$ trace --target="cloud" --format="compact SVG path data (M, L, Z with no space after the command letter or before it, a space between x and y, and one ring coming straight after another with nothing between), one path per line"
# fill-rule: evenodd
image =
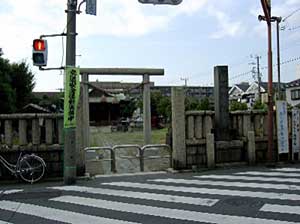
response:
M178 6L156 6L139 4L137 0L102 0L97 2L97 16L85 15L85 12L77 16L77 30L81 37L88 37L92 35L105 35L121 37L136 37L146 35L150 33L167 29L174 18L183 15L192 15L202 9L208 0L185 0ZM67 6L65 0L49 0L45 1L37 0L28 0L24 1L10 0L1 0L1 8L9 9L5 11L0 11L0 21L6 21L1 23L0 47L4 48L6 57L15 60L22 58L28 58L28 52L31 52L31 46L32 40L42 34L46 34L61 33L65 27L66 19L66 15L64 11ZM85 11L85 3L80 10Z
M98 6L98 10L99 16L94 17L92 16L84 15L78 20L80 30L83 30L83 35L98 35L129 36L140 36L168 28L173 19L182 15L192 15L202 9L208 0L185 0L178 6L162 6L144 5L140 4L136 1L132 1L116 0L112 1L108 0L103 0Z
M242 27L242 23L238 21L234 21L230 18L229 14L228 16L225 12L219 10L212 6L210 6L208 10L208 13L212 16L216 18L218 22L218 26L219 30L215 31L214 33L209 36L214 39L218 39L226 37L234 37L241 34L243 31Z

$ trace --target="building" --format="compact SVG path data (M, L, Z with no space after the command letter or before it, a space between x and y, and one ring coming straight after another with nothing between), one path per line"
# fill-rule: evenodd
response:
M241 82L243 83L233 85L231 89L229 91L229 100L231 101L235 101L233 100L239 101L246 92L247 90L250 86L248 82Z
M286 84L286 99L288 103L289 104L294 107L295 106L299 106L300 102L300 79L296 79Z
M252 108L254 104L259 98L259 87L258 82L254 82L251 84L245 83L237 84L232 87L229 92L229 98L232 102L234 100L239 102L246 103L248 107L248 108ZM261 102L263 103L267 103L268 97L267 98L268 88L268 83L266 82L261 82L260 84ZM273 82L273 87L274 99L278 98L277 97L278 87L278 83ZM285 89L286 84L285 83L281 83L281 92L285 95Z
M90 121L92 125L107 125L117 121L121 120L123 116L124 108L131 102L137 99L142 99L143 93L143 83L134 83L112 82L97 82L89 82L89 97L90 117ZM186 95L200 100L205 98L209 98L210 102L213 103L213 97L214 87L186 86ZM37 92L33 94L40 101L35 103L41 106L49 105L52 101L51 99L55 98L59 98L62 93L56 92ZM150 82L150 88L151 92L155 92L159 91L163 96L171 97L171 92L172 86L155 86L153 82Z

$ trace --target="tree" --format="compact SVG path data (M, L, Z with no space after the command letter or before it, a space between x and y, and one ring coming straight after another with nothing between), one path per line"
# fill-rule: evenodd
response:
M21 109L32 100L32 92L35 84L34 81L34 76L32 72L30 71L28 65L24 62L20 62L22 63L15 63L11 64L11 86L14 90L16 94L16 109L19 110Z
M208 97L204 97L206 98L201 99L199 107L199 110L212 110L211 105L210 107L210 102Z
M197 98L193 97L187 97L185 101L185 110L212 110L209 99L210 98L206 97L204 98L199 101Z
M11 67L8 60L4 59L0 57L0 105L1 105L0 109L0 113L11 113L15 111L15 93L10 84L11 80L10 73L11 75Z
M185 110L199 110L200 106L200 104L199 100L194 97L186 97L185 102Z
M11 65L7 59L0 58L0 105L1 105L0 109L0 113L12 113L17 111L27 104L31 101L31 95L34 85L34 76L25 62L17 63L12 63Z

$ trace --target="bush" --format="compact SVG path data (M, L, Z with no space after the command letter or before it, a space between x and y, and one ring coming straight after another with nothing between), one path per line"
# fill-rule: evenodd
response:
M238 101L233 101L232 103L231 101L230 107L230 111L245 110L249 109L248 108L246 103L236 102Z

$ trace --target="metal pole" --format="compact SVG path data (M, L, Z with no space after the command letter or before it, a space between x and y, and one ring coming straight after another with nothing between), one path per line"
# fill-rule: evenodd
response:
M64 183L67 185L75 184L76 182L76 128L65 128L64 149ZM67 30L66 51L66 66L76 66L76 18L77 0L68 0L67 5L68 5L67 14Z
M145 145L150 144L151 144L151 105L150 86L150 80L149 75L145 74L143 77L143 123L144 137L144 141Z
M272 90L273 86L272 72L273 74L272 67L272 40L271 21L267 22L268 26L268 158L269 162L272 162L273 160L273 88Z
M276 19L277 25L277 61L278 77L278 99L281 100L283 99L283 97L281 93L281 79L280 74L281 76L280 67L280 47L279 30L279 24L281 21L281 17L279 17Z

